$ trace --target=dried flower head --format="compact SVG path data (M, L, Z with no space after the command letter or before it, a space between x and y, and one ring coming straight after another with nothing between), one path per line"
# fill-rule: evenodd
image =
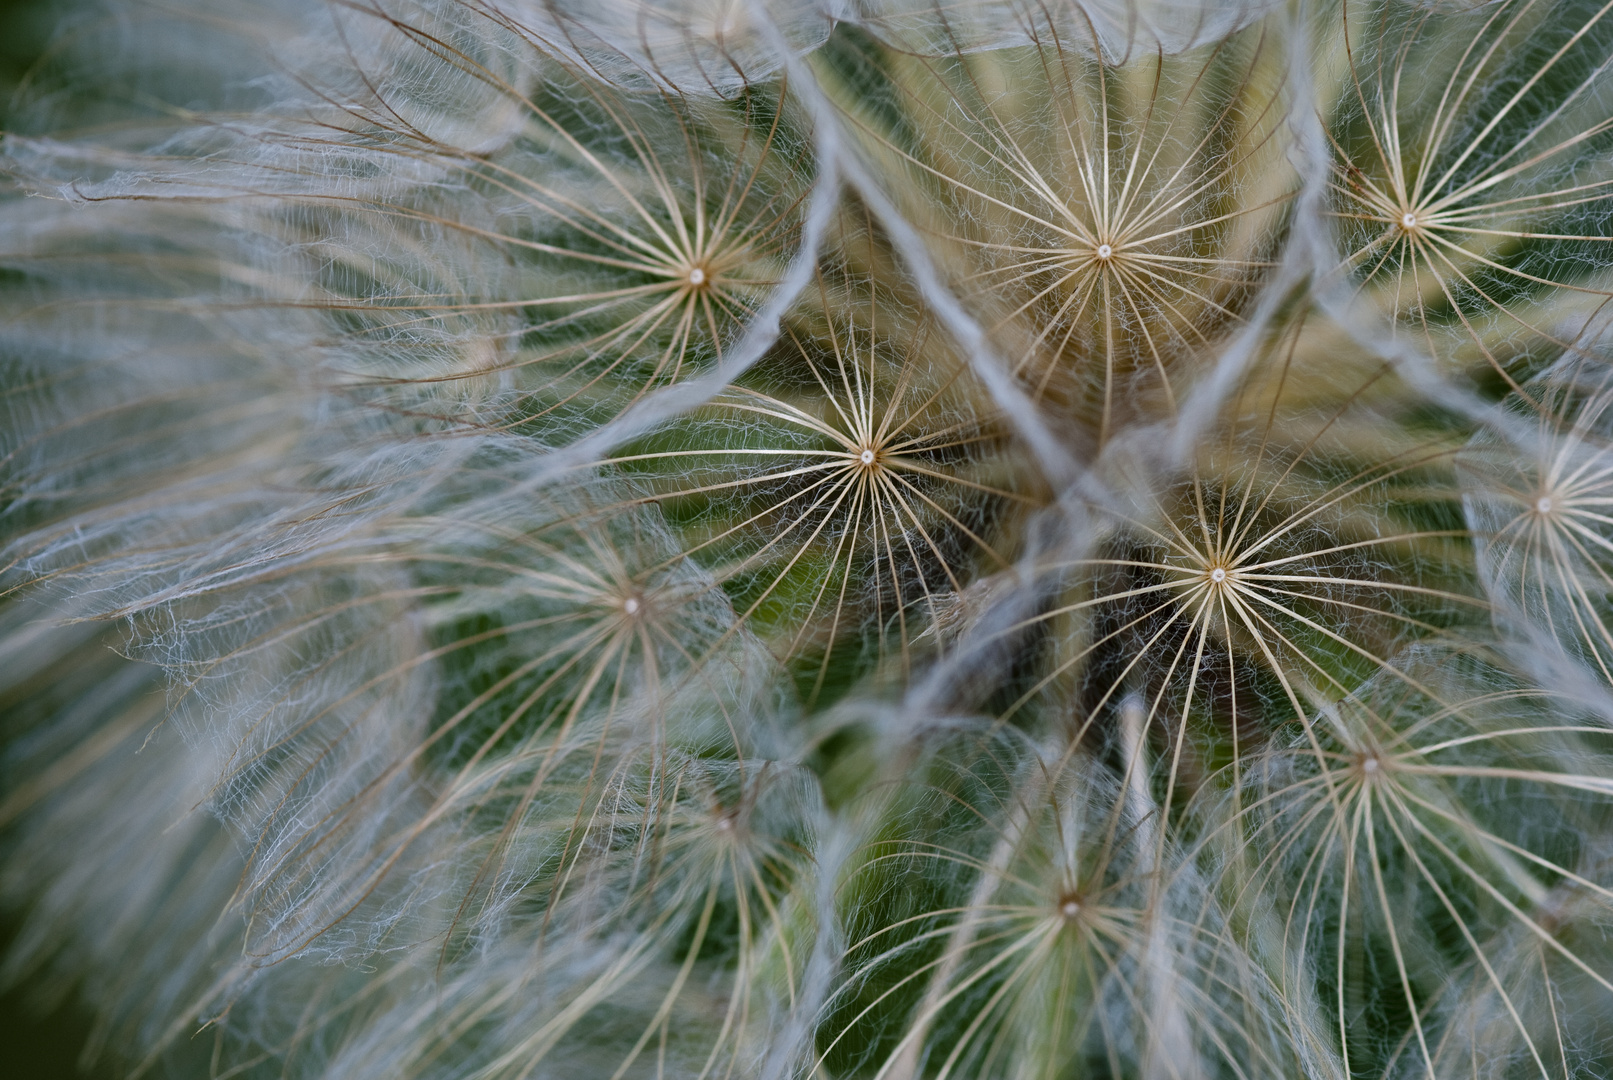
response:
M85 1053L136 1074L203 1071L219 1077L875 1078L1593 1076L1613 1070L1613 450L1612 7L1597 0L1249 0L283 0L75 0L11 101L0 151L0 897L18 928L0 977L81 1002L97 1020Z

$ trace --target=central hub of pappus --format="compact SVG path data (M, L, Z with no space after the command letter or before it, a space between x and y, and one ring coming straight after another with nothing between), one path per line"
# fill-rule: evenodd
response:
M1420 215L1414 208L1402 207L1402 211L1393 224L1400 235L1414 238L1423 234L1430 222L1427 215Z
M684 287L692 291L699 291L709 286L713 279L713 271L703 263L693 263L684 270L682 275Z
M1059 916L1067 925L1076 923L1081 917L1083 910L1082 898L1078 893L1067 892L1058 898L1057 911Z

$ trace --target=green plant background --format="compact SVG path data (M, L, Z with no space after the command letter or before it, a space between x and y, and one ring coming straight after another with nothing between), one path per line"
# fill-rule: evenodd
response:
M90 1034L90 1018L71 1001L42 1002L36 988L26 984L9 985L0 990L0 1047L4 1047L5 1069L11 1080L60 1080L67 1077L108 1078L115 1074L105 1067L80 1072L78 1065L80 1051ZM0 131L10 126L12 93L46 45L52 18L60 6L50 0L0 0ZM17 929L15 913L0 913L0 953L7 949Z

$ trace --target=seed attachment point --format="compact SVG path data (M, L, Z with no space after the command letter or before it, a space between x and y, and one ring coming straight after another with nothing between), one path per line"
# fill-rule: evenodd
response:
M1096 257L1101 261L1107 261L1114 255L1114 249L1109 243L1100 243L1095 250Z
M1418 224L1418 220L1415 214L1410 212L1405 212L1400 219L1400 225L1403 231L1410 232L1415 230Z
M707 279L706 271L702 268L697 266L690 269L688 273L687 278L689 285L693 287L699 287L704 285Z
M1542 496L1535 502L1535 509L1538 514L1543 515L1548 515L1552 512L1554 504L1552 499L1548 496Z

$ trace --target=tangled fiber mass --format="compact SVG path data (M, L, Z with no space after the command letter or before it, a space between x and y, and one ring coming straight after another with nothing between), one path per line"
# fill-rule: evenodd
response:
M93 1012L88 1056L135 1076L811 1080L1607 1077L1613 1069L1613 5L1597 0L276 0L87 0L57 6L54 41L17 90L0 156L0 896L18 927L0 975Z

